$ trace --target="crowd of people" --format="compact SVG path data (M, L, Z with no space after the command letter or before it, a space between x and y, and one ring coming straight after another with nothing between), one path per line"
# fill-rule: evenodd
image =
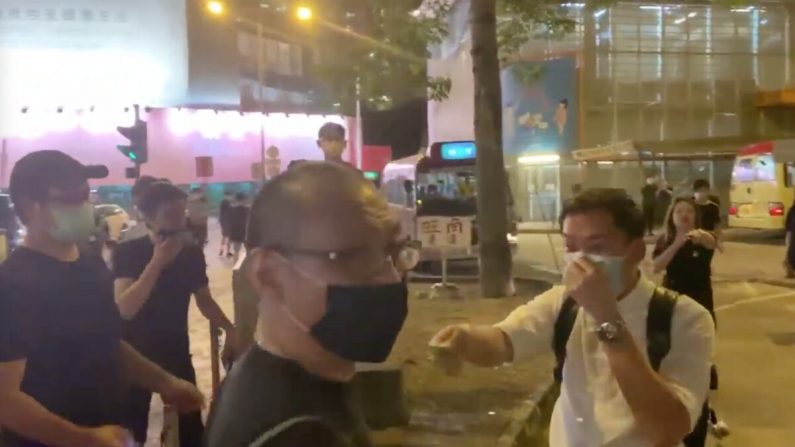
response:
M366 424L349 388L358 363L385 362L408 315L407 270L413 267L396 220L384 198L362 174L342 160L346 132L340 125L326 124L317 139L326 156L325 162L293 162L286 172L265 183L251 204L245 194L226 193L219 214L223 236L218 255L237 259L246 251L245 276L258 301L255 334L242 334L216 304L209 287L205 257L209 209L202 189L186 192L165 179L139 178L131 192L140 221L114 250L110 264L79 247L95 228L87 181L107 176L107 168L84 165L60 151L36 151L20 159L11 173L10 194L22 224L28 229L24 241L0 268L0 426L5 447L126 447L146 443L152 393L159 393L166 404L179 411L179 444L186 447L309 446L372 446ZM532 299L495 325L454 325L440 330L429 343L441 366L465 362L488 368L523 361L542 351L557 355L556 377L562 386L550 426L550 446L703 446L710 415L707 399L711 373L718 384L711 356L715 330L709 263L719 240L719 222L712 213L714 204L699 182L694 198L675 198L654 251L655 270L667 272L662 287L655 284L638 269L646 254L647 216L623 190L585 189L565 205L559 219L567 256L563 283ZM188 335L188 307L192 299L206 319L225 331L224 362L233 365L215 396L205 425L201 413L207 401L197 388Z

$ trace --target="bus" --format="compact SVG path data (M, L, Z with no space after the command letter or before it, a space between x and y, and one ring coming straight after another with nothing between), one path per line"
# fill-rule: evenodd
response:
M745 147L738 152L733 169L730 194L729 227L768 230L783 230L785 226L785 217L795 198L793 180L795 180L795 140L776 140L756 143Z
M425 216L463 216L472 219L472 248L454 250L445 252L446 259L468 259L477 257L477 204L476 147L473 141L434 142L425 154L421 154L397 160L387 164L382 175L381 191L389 201L391 206L400 216L403 237L414 240L418 238L415 218ZM507 236L511 248L514 252L517 244L515 236L516 224L511 204L509 204L508 214L511 231ZM420 261L437 261L441 259L440 251L431 247L421 247Z

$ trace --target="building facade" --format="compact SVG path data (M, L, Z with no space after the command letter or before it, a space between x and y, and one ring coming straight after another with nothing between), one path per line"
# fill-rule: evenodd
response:
M519 215L528 220L548 220L556 217L561 200L570 195L573 185L623 187L637 195L645 176L656 171L684 194L694 178L711 178L719 191L728 195L732 160L709 155L738 151L745 143L790 135L791 113L784 109L761 110L754 105L758 92L784 89L791 84L793 60L791 56L793 8L784 2L763 2L755 6L733 7L697 2L617 2L613 7L594 10L584 3L564 3L560 11L576 21L576 29L561 39L535 39L527 42L514 62L503 70L504 134L511 135L528 128L536 135L517 147L506 147L506 163L509 167ZM451 32L448 40L436 49L428 70L434 75L452 77L453 90L447 103L429 103L429 132L431 140L468 139L473 137L451 123L470 118L460 112L472 114L472 80L468 23L468 0L456 1L450 17ZM572 162L571 151L630 141L637 150L657 156L656 162L621 162L619 157L580 163ZM522 88L511 87L511 81L522 77L505 73L527 71L528 67L541 68L540 80L531 80ZM518 116L513 108L517 102L532 103L527 110ZM562 137L554 144L549 144L555 131ZM560 79L574 76L576 85ZM571 64L569 72L560 67Z

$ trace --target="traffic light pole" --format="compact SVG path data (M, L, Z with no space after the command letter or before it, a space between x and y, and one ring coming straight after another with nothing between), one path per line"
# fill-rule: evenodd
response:
M265 172L266 147L265 142L265 131L264 127L265 109L264 89L265 79L264 39L264 31L262 22L255 22L257 30L257 66L258 98L261 116L260 119L260 157L261 179L264 183L266 179Z

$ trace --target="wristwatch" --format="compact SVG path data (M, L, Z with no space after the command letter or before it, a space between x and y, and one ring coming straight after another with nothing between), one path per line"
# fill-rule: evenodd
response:
M601 324L597 327L596 332L598 339L603 342L613 342L620 338L622 333L624 332L625 326L623 322L619 320L620 321L609 322L605 322Z

